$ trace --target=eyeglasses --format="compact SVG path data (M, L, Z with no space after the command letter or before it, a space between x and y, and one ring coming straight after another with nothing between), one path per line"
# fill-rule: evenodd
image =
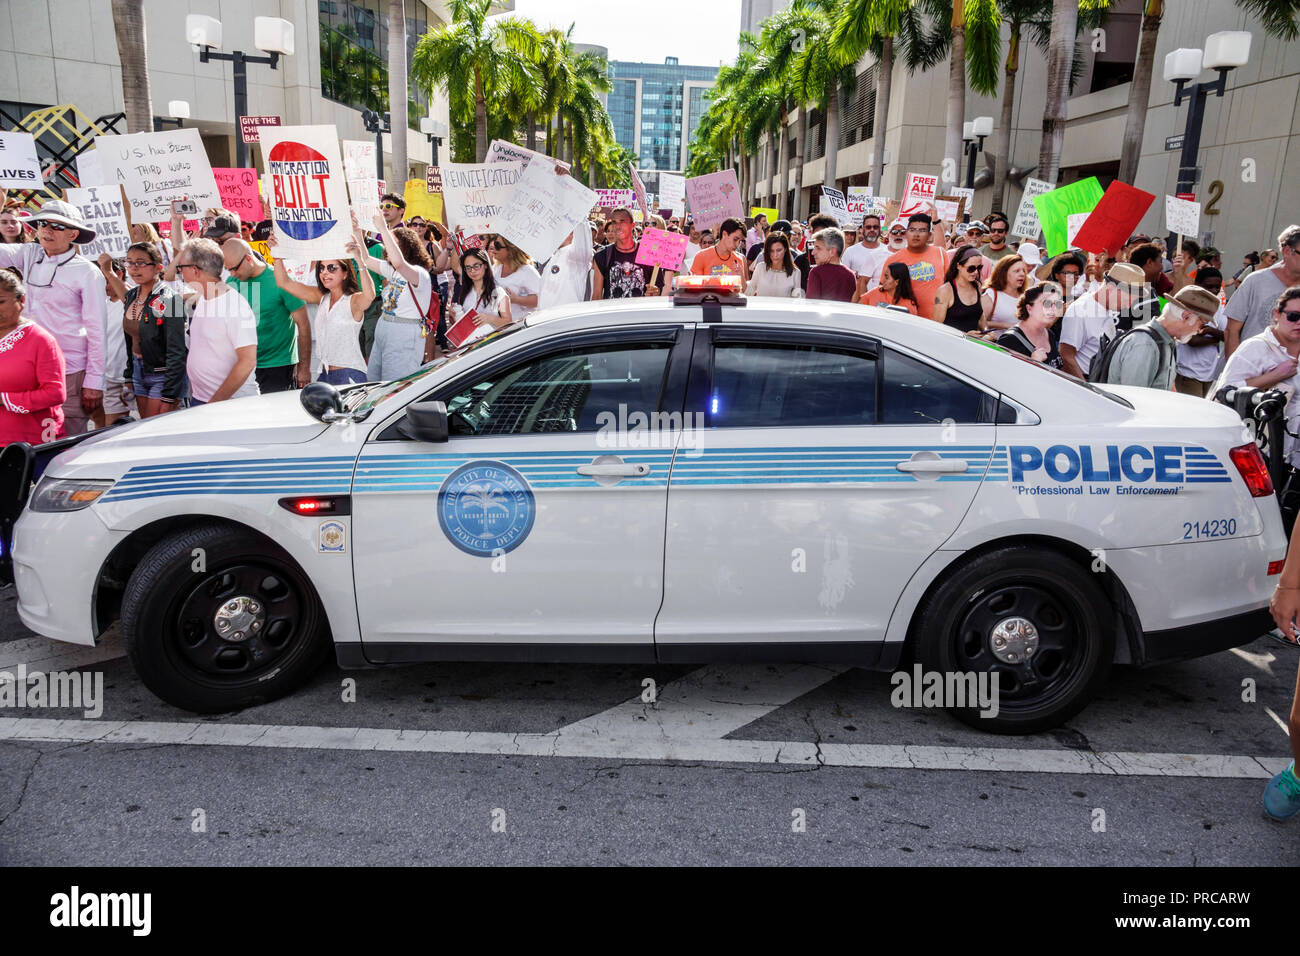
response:
M178 270L182 270L188 268L197 268L196 264L190 263L178 263L177 266Z
M1038 299L1047 310L1054 310L1062 308L1064 304L1063 299L1056 297L1049 297L1045 296Z
M345 267L337 263L329 263L320 265L320 270L323 272L328 272L332 273L337 272L342 272L346 271Z
M900 238L905 236L905 231L901 230L890 230L889 235L895 237L900 237Z
M479 261L474 262L470 262L465 265L465 269L468 271L476 271L485 268L484 264Z
M929 234L932 230L928 227L909 227L906 232L921 235Z
M1006 228L991 228L990 233L995 235L1004 234L1008 233Z
M1280 314L1285 317L1287 321L1293 323L1300 322L1300 310L1287 310L1280 310Z
M156 265L152 260L125 260L125 266L128 268L142 268Z
M398 205L393 203L385 203L381 205L381 209L388 210L403 209L404 207Z
M969 258L958 265L966 271L978 271L981 267L982 263L974 260L973 258Z
M1058 275L1063 276L1077 278L1080 276L1080 272L1076 270L1070 269L1072 270L1063 270L1058 273Z
M490 244L489 248L495 251L502 251L506 248L502 244L494 242L495 243Z
M75 231L75 227L70 226L60 223L45 221L41 221L39 224L40 227L47 228L58 232L69 231Z

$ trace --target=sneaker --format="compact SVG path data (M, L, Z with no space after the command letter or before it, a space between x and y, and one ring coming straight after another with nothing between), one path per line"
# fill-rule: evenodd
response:
M1300 812L1300 782L1294 774L1294 761L1290 766L1277 774L1268 782L1263 795L1263 803L1266 814L1273 820L1284 821Z

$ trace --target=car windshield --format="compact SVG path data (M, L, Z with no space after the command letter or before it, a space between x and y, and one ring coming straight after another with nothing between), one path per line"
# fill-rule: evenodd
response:
M343 391L343 407L350 412L370 412L382 402L418 384L432 374L463 357L524 327L524 322L515 322L464 347L443 356L405 376L394 380L358 385Z
M1059 370L1035 361L1022 354L1008 349L995 343L973 337L967 337L967 341L992 349L1027 364L1032 367L1054 375L1060 379L1087 390L1094 394L1101 396L1126 408L1133 409L1133 405L1123 398Z

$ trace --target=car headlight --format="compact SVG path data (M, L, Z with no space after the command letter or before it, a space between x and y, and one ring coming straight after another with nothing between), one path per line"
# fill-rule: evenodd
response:
M28 504L32 511L48 513L69 512L84 509L96 501L113 486L114 480L73 479L60 479L45 477L40 480Z

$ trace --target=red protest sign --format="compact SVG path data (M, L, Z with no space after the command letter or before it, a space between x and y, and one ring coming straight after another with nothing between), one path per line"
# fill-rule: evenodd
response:
M281 116L250 116L246 115L239 117L242 141L246 144L255 144L260 142L260 135L259 128L263 126L281 126Z
M443 188L441 172L439 167L433 166L428 166L426 174L426 192L431 193L441 193Z
M1155 195L1116 180L1108 186L1103 196L1076 235L1074 245L1082 250L1095 253L1115 252L1124 246L1155 199Z

